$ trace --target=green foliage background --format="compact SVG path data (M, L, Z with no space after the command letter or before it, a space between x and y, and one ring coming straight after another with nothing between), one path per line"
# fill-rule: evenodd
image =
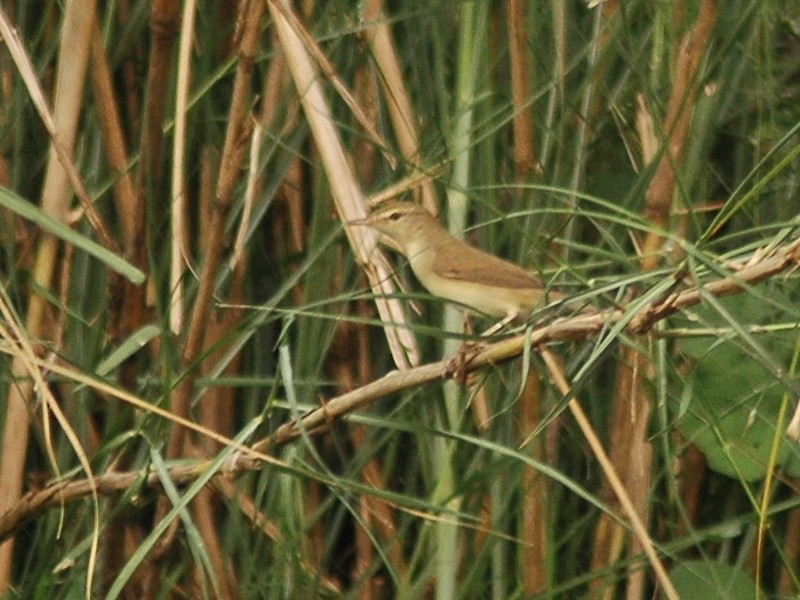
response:
M21 352L7 324L16 321L24 334L33 294L46 298L47 327L28 341L70 374L45 369L46 379L97 476L133 473L130 485L33 513L19 526L2 597L475 598L653 597L664 592L626 526L614 551L599 540L601 518L627 522L594 455L533 347L521 358L481 371L485 396L442 382L404 389L353 413L319 436L310 430L270 453L279 463L264 462L207 492L235 452L193 433L193 453L168 454L175 426L146 405L169 410L182 382L191 381L189 417L246 445L330 400L395 368L382 324L340 221L321 157L325 151L301 106L269 11L261 22L244 123L258 121L271 108L251 164L241 160L220 244L223 259L211 275L214 302L201 321L205 339L199 355L185 359L192 311L197 306L213 220L239 61L237 14L252 15L254 2L198 4L192 42L184 164L188 263L178 301L171 280L172 190L178 72L176 47L168 51L161 152L149 157L143 142L154 26L151 10L165 2L99 2L96 18L127 146L127 171L140 183L143 255L138 263L123 241L123 218L113 196L123 176L112 166L90 70L82 100L73 160L118 249L98 259L99 234L81 215L60 226L39 207L51 141L11 56L0 48L0 281L4 304L0 404L4 408L20 378L11 363ZM432 180L443 218L475 245L531 268L544 280L600 308L645 306L668 291L711 282L797 238L800 101L800 4L795 0L684 2L527 2L521 24L530 76L523 104L512 94L508 12L513 2L394 2L382 6L419 133L417 158L403 155L384 80L368 40L367 4L333 0L296 6L299 22L329 59L333 73L353 92L387 145L376 146L326 76L322 78L338 132L362 190L376 194L421 167L445 166ZM784 436L797 396L798 276L792 268L723 301L706 292L701 303L655 325L651 335L639 336L614 328L556 345L577 397L607 448L623 433L612 420L613 407L627 401L617 387L625 347L639 351L652 418L638 452L653 451L645 483L648 531L681 597L794 597L800 589L797 443ZM692 120L676 169L669 219L663 228L648 219L645 200L670 131L664 129L681 53L704 6L716 16L694 90L681 99ZM41 395L28 397L31 438L23 450L24 491L35 491L52 480L86 478L63 422L42 413ZM5 5L47 98L53 104L65 4L43 0ZM424 363L441 359L455 344L443 306L411 281L411 296L424 310L408 318ZM140 321L120 310L118 271L131 262L148 276ZM46 231L61 236L53 280L42 286L33 275ZM514 120L530 114L535 164L520 165ZM242 261L232 267L233 241L244 216L248 177L256 181ZM642 243L649 233L663 236L654 269L642 269ZM135 408L79 377L97 378L148 403ZM531 371L540 377L535 425L524 417ZM170 327L170 308L180 300L187 317L177 332ZM171 483L175 466L198 465L188 479ZM249 153L253 137L245 124L239 141ZM92 564L92 535L100 533L98 561ZM20 428L4 420L6 441ZM171 522L180 522L175 538L164 535ZM633 463L616 457L621 474ZM716 581L737 581L728 593ZM542 537L528 537L534 520Z

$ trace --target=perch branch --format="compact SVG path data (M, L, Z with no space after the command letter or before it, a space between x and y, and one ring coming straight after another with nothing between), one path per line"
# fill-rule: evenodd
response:
M632 317L622 307L559 318L534 329L528 334L520 334L490 345L475 355L464 367L465 372L472 372L492 364L497 364L522 354L527 346L535 347L555 342L586 339L624 318L631 318L624 330L629 334L640 335L649 331L655 323L675 313L700 303L704 294L723 296L738 293L747 287L763 281L800 264L800 239L776 248L767 255L732 268L732 275L669 294L638 310ZM366 385L331 399L322 406L293 421L284 423L274 433L241 452L237 459L226 465L220 474L230 478L244 471L261 468L265 460L276 461L262 452L275 449L300 437L302 433L314 435L327 431L333 422L388 395L451 376L447 369L451 359L446 359L403 371L395 370ZM87 496L92 488L90 479L54 482L41 489L28 492L15 507L0 516L0 541L6 539L23 524L48 508L60 506ZM121 493L136 483L148 488L160 486L158 477L151 471L140 470L123 473L108 473L93 479L98 492L105 494ZM212 461L204 460L188 465L175 466L168 471L176 485L186 484L198 476Z

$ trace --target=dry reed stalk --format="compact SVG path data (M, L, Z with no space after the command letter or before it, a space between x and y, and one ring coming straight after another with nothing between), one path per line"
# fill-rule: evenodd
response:
M150 9L149 22L152 36L147 61L148 68L144 87L144 98L140 98L140 88L134 63L128 60L123 67L123 80L125 85L127 114L138 116L143 102L142 126L138 142L139 160L135 174L135 193L129 198L126 190L117 202L119 217L123 225L123 240L124 256L135 266L145 271L149 270L145 247L146 233L145 209L150 192L161 188L161 162L162 126L166 110L172 55L180 18L180 2L176 0L154 0ZM147 286L136 286L124 280L119 286L120 303L118 319L112 314L112 336L122 338L141 327L149 318ZM108 526L106 532L108 559L104 567L107 571L106 580L110 581L139 544L142 534L136 527L113 520ZM137 569L128 586L129 593L141 592L150 578L147 564ZM135 363L127 362L120 370L119 381L124 389L132 389L137 375ZM101 124L108 137L105 143L110 145L117 135L112 128L114 121L110 106L103 118L109 125ZM118 15L123 20L129 15L130 7L122 1ZM122 158L110 157L114 169L119 168ZM121 134L118 142L114 141L124 153ZM120 538L129 541L124 545L117 543ZM98 55L98 62L104 59ZM98 83L98 97L101 91Z
M161 162L162 130L168 100L167 93L169 85L173 51L180 24L180 12L181 2L177 0L153 0L149 20L151 35L150 54L148 60L148 69L144 87L145 93L143 123L139 145L140 158L137 181L139 208L133 215L141 215L141 223L137 223L136 232L144 234L144 207L148 189L160 190L162 174Z
M84 2L66 2L63 31L60 40L55 99L53 103L53 119L57 144L64 148L69 155L74 145L82 104L85 76L88 63L92 30L95 18L95 2L91 0ZM9 389L2 450L0 457L0 515L12 509L21 497L24 468L29 436L29 406L33 392L31 380L27 378L25 365L16 356L11 365L11 379L15 382ZM68 214L72 193L71 182L57 152L52 151L49 158L40 206L44 212L63 221ZM54 236L45 233L40 241L32 277L44 290L50 288L55 270L59 243ZM34 292L30 293L25 329L30 339L47 339L47 301ZM13 540L6 540L0 547L0 593L9 588L14 545ZM4 15L0 15L4 24L8 23ZM6 34L6 44L12 44Z
M509 61L511 76L511 92L513 112L513 151L515 170L515 178L518 183L528 180L531 175L540 175L543 169L537 158L533 125L534 121L533 107L530 102L531 92L533 88L528 49L527 4L524 0L507 0L507 14L509 54Z
M123 254L126 259L139 269L143 267L142 253L136 250L141 244L139 237L143 233L137 229L144 223L142 217L137 214L138 206L137 192L133 178L129 171L130 161L110 68L99 25L95 23L92 39L92 66L91 73L93 96L98 113L101 136L109 171L117 177L112 188L117 218L120 224ZM135 284L113 272L109 286L109 331L112 342L123 339L143 325L146 317L144 308L145 286ZM127 365L120 371L120 383L125 387L131 387L135 378L132 365Z
M398 542L395 507L378 497L364 494L359 497L359 512L362 518L356 532L355 545L355 559L353 569L353 581L361 581L368 573L368 569L374 559L374 539L384 544L384 554L390 562L392 571L404 578L408 568ZM329 365L339 393L345 393L370 380L372 376L371 358L368 328L362 324L353 324L339 329ZM362 481L372 489L386 490L386 478L381 461L373 457L362 468ZM365 427L355 425L350 432L354 455L362 455L365 450ZM362 584L360 598L378 598L383 583L379 578L373 577Z
M181 364L187 373L171 394L170 413L184 421L188 418L190 398L194 392L198 372L195 366L205 347L207 329L217 274L221 264L225 235L225 226L232 202L234 187L239 178L247 151L251 128L249 111L252 75L260 36L262 19L265 8L263 2L255 0L240 3L237 20L236 52L239 57L232 92L224 145L216 185L215 198L209 224L206 250L199 279L198 289L185 335L185 343L181 356ZM177 530L177 519L162 539L155 553L148 577L147 591L156 590L160 573L157 562L170 548ZM166 451L167 458L177 458L191 451L184 425L175 421ZM157 505L155 521L161 520L170 508L166 497L160 497Z
M396 508L391 504L378 497L364 494L359 499L359 510L365 524L371 525L371 533L376 539L385 544L385 554L391 566L392 571L400 575L402 580L407 576L409 569L403 554L397 527ZM376 457L367 463L362 471L363 482L371 488L382 491L387 489L382 463ZM374 541L368 536L360 536L358 540L358 551L359 565L355 569L354 575L364 574L374 552ZM352 434L355 451L361 450L364 444L365 432L364 427L354 427ZM360 533L365 533L359 528Z
M330 186L331 194L341 219L346 222L366 217L366 203L334 124L334 120L317 75L317 70L303 41L306 34L298 33L298 28L302 29L296 18L287 18L287 5L277 0L269 0L268 4L295 86L300 93L300 101L313 136ZM391 278L391 270L388 259L377 247L377 234L366 227L345 227L345 232L359 263L363 265L372 289L376 296L376 305L382 320L392 356L399 367L406 368L419 362L419 351L414 337L404 325L406 321L405 312L400 302L391 297L397 292Z
M143 101L142 123L138 146L139 159L135 176L135 199L126 209L126 220L130 220L130 244L125 246L125 256L138 268L149 270L145 245L147 237L145 217L148 197L153 197L155 212L166 207L161 199L163 189L162 156L163 125L168 101L167 93L169 85L175 42L180 25L180 0L153 0L149 16L151 39L147 61L147 72L143 88L144 99L138 97L139 85L136 81L135 67L128 62L125 71L128 93L127 97L128 115L140 115L138 108ZM123 336L141 327L149 318L147 291L144 286L133 286L125 282L122 292L121 321L118 335ZM130 387L136 376L131 367L125 366L120 378L123 383Z
M130 160L125 140L125 136L106 51L103 45L99 24L95 23L92 34L91 57L92 62L91 79L94 100L97 108L105 155L110 171L116 178L112 189L116 207L117 218L121 225L122 245L126 252L133 247L136 237L141 234L136 229L136 210L137 204L135 186L129 170Z
M403 77L403 72L393 38L383 12L383 0L368 0L364 10L364 20L371 25L365 30L365 36L373 58L379 70L379 80L383 89L388 112L399 147L406 162L412 170L421 168L419 133L417 126L418 120L415 115L406 83ZM421 201L431 214L438 215L439 203L432 182L424 181L420 188Z
M679 596L656 552L652 541L647 531L644 519L630 497L626 487L597 435L577 398L573 397L568 404L569 409L579 426L601 467L605 480L608 484L627 518L634 537L645 554L665 597L671 600L679 600ZM560 363L548 349L545 348L540 352L560 392L566 397L571 394L571 388L561 367ZM630 592L639 588L634 585L626 590L630 599Z
M213 575L211 575L218 585L213 589L218 590L219 597L229 600L235 600L240 597L238 592L240 588L230 560L224 549L223 541L219 537L220 528L216 517L220 510L220 500L214 490L210 488L205 488L194 499L191 505L193 520L200 534L211 564ZM193 591L191 597L199 598L203 597L203 581L209 577L199 561L193 563L194 568L187 576L192 582L186 586Z
M537 159L536 142L533 126L534 114L530 99L533 84L529 57L528 38L527 3L523 0L507 0L507 20L513 115L513 152L516 182L520 183L542 174L542 166ZM548 582L547 558L553 550L548 544L547 528L548 524L547 478L531 469L526 469L522 476L521 526L523 575L522 582L524 593L531 596L544 591ZM535 365L531 363L519 402L519 425L522 440L539 428L543 414L541 381ZM541 439L533 439L529 451L535 460L546 461L546 443Z
M781 597L789 597L797 592L796 579L794 574L800 565L800 509L794 508L789 512L784 530L785 534L783 542L783 552L785 560L781 562L781 565L778 577L777 592ZM795 489L799 487L800 482L795 481Z
M172 396L172 413L184 417L188 414L189 399L194 390L196 375L191 367L199 357L203 349L206 324L209 316L217 272L221 264L226 222L232 201L233 189L238 180L248 147L247 143L251 132L249 113L252 74L264 10L263 2L254 1L241 3L238 19L243 28L238 40L237 54L240 58L236 72L228 119L228 124L218 177L214 204L208 229L207 248L200 276L199 285L186 335L185 345L181 357L183 366L189 370ZM170 438L167 456L175 457L180 455L184 440L184 429L178 426Z
M649 431L650 419L652 408L652 399L647 391L647 382L652 381L656 374L648 355L626 345L621 351L617 366L612 414L609 427L610 453L612 462L622 476L622 480L636 511L644 523L649 523L651 515L650 490L652 483L652 462L653 454ZM638 566L631 566L628 571L626 595L630 600L644 598L646 583L645 572ZM628 534L622 526L609 520L610 536L619 536L618 540L609 545L622 551ZM627 545L628 557L640 554L643 548L640 540L633 536ZM610 554L604 567L617 561L619 557ZM651 347L653 339L645 339L641 342ZM611 484L605 482L606 489Z
M662 129L664 139L660 145L662 149L658 164L645 196L645 216L657 231L668 228L676 177L676 168L680 166L687 141L701 78L700 64L710 43L711 34L717 15L718 0L703 0L693 29L685 35L678 50L672 88ZM657 267L660 261L661 236L654 230L646 236L643 246L642 270L650 270Z
M215 579L219 582L222 598L238 598L237 576L223 550L224 543L219 537L220 530L218 516L223 507L214 490L206 487L197 496L190 508L210 557ZM200 368L204 376L215 378L218 364L223 360L229 346L223 341L241 318L244 310L238 307L244 302L241 283L247 272L247 261L239 260L231 273L230 295L227 301L233 306L223 312L215 311L211 313L204 343L206 347L217 348L203 360ZM205 392L199 405L198 422L204 427L228 437L233 434L236 391L233 387L212 385ZM213 175L216 162L211 151L207 150L202 153L199 198L200 206L210 209L214 202ZM212 457L223 448L219 441L201 437L194 446L194 455L200 457ZM241 354L237 353L235 357L227 364L222 372L225 377L239 374L241 363ZM198 568L193 574L195 588L205 575ZM208 226L207 220L201 220L200 226ZM201 214L211 214L209 209ZM200 252L205 250L201 243ZM249 175L255 176L252 170Z
M532 469L524 469L522 476L522 508L520 513L522 546L521 544L523 572L522 582L525 595L532 596L545 591L548 581L548 558L555 551L548 542L549 509L547 500L549 487L547 477ZM544 413L542 398L542 384L538 371L531 365L519 402L520 408L519 424L521 439L525 439L540 427ZM547 463L546 432L541 432L544 434L531 440L529 453L537 461ZM551 423L548 429L553 428L556 423Z
M637 514L646 522L650 515L650 489L652 485L652 453L648 431L652 403L647 384L653 378L655 371L648 354L626 345L620 352L616 377L616 386L609 428L610 452L614 466L623 476L623 483L631 496ZM693 29L686 34L679 49L669 103L662 130L666 138L657 146L663 149L656 169L645 196L645 216L657 231L668 228L676 177L675 170L680 164L686 144L700 80L699 68L710 41L710 36L716 17L716 0L704 0ZM607 515L601 515L594 546L593 567L598 570L616 562L624 546L623 541L627 534L619 523L614 523ZM641 269L648 272L659 265L662 238L652 231L645 237ZM636 565L628 569L625 596L630 600L637 600L645 596L646 584L645 573ZM630 540L627 550L629 557L642 551L641 540L635 537ZM653 140L645 139L641 144L644 149L655 147ZM590 587L597 594L601 583L595 580ZM651 128L640 122L640 133L647 133ZM605 597L613 595L613 588L605 588ZM609 482L605 482L605 495L610 495Z

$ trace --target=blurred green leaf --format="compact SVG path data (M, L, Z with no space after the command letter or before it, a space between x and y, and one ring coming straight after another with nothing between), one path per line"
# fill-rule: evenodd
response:
M117 367L152 340L161 335L161 329L154 324L148 324L134 332L125 340L108 356L96 367L96 373L101 376L106 376Z
M758 597L756 584L747 574L724 563L718 562L697 560L682 562L674 567L670 574L670 578L681 598L711 600L751 600Z
M0 186L0 204L20 216L31 221L46 231L61 239L65 242L83 250L105 264L111 269L121 274L135 284L142 284L145 280L145 275L142 271L104 247L77 232L48 214L7 188Z
M707 326L718 327L718 335L681 341L677 346L683 354L693 359L694 367L688 374L681 401L673 404L680 431L705 454L711 468L725 475L750 481L758 481L765 476L774 436L782 436L777 463L793 476L800 476L800 449L780 432L776 434L776 423L786 390L780 380L755 358L755 352L730 329L710 307L704 306L696 311L696 317ZM781 319L790 318L777 306L789 300L779 296L773 297L775 304L768 304L754 296L742 295L726 299L721 303L746 326L772 324ZM793 332L774 332L758 338L759 350L768 352L771 360L781 365L789 365ZM687 394L691 398L685 407Z

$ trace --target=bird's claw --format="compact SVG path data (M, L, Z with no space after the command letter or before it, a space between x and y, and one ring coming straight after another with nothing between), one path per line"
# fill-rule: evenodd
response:
M487 346L486 342L478 341L465 341L459 347L454 355L446 361L443 374L443 378L454 379L463 386L470 385L469 374L466 369L476 356L482 352Z

